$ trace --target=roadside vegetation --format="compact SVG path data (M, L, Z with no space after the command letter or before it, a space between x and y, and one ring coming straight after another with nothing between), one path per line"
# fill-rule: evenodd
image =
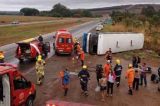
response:
M144 33L145 37L145 40L144 49L148 50L152 50L159 54L160 56L160 10L158 11L155 10L152 6L148 6L148 7L142 9L141 14L136 14L130 13L126 11L126 12L113 11L111 15L111 16L113 20L113 25L106 25L103 30L103 31L124 32L140 32Z
M25 25L15 26L17 25L2 27L0 29L0 46L10 43L18 42L18 41L34 37L39 36L39 34L44 34L53 32L57 30L67 28L80 24L93 20L90 18L65 18L63 19L56 21L58 20L56 20L52 22L39 24Z

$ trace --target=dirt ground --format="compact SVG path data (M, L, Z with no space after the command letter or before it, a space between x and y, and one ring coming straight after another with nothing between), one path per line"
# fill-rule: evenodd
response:
M95 71L94 73L96 64L105 64L105 60L103 56L90 55L86 54L86 58L85 63L89 68L88 67L91 76L91 80L89 82L88 88L89 92L89 96L87 97L83 97L85 96L81 95L81 91L78 77L75 75L71 75L71 80L70 82L68 95L65 98L63 95L63 90L61 86L59 75L58 75L60 70L64 69L67 67L70 71L78 73L81 69L80 62L73 64L72 57L73 56L54 56L47 60L45 75L45 78L43 83L41 86L37 86L37 94L36 99L34 102L35 106L44 106L47 100L59 100L63 101L80 103L93 105L96 106L160 106L160 102L159 97L160 99L160 94L157 90L157 85L150 82L150 74L147 75L148 82L148 86L146 87L140 86L140 87L139 91L135 91L133 92L133 96L128 95L127 92L128 88L127 86L127 82L124 76L124 75L126 71L127 64L131 62L123 59L121 59L122 64L124 69L123 70L123 74L121 78L121 84L119 88L114 87L114 90L113 97L106 97L105 102L101 102L101 97L100 92L95 92L95 89L97 85ZM33 71L34 72L24 75L33 82L36 83L36 81L35 72ZM118 55L113 55L114 59L113 60L113 64L112 64L114 67L115 58L121 58L116 56Z

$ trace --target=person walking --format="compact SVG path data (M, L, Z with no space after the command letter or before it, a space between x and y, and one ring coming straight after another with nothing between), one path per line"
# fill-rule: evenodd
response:
M87 69L87 66L85 65L83 65L82 69L78 74L79 80L80 78L80 83L82 91L82 95L83 94L86 96L88 96L88 81L90 77L90 75Z
M131 64L128 65L128 70L126 72L126 78L128 81L128 85L129 91L128 89L128 94L133 95L132 88L133 83L135 74L133 67L133 65Z
M42 56L40 55L39 54L36 64L36 69L37 79L37 83L38 85L42 83L42 79L44 78L44 70L45 62L46 61L42 60Z
M70 81L70 77L69 74L68 69L64 69L66 70L60 72L60 74L62 82L62 86L64 90L64 96L67 96L69 86L68 88L68 86Z
M111 70L113 69L110 69L109 74L107 78L108 82L107 80L107 94L108 96L112 96L113 94L113 87L116 77L115 73L113 73L115 72ZM111 92L110 93L110 91L111 91Z
M81 66L85 65L84 64L85 55L83 50L81 50L80 54Z
M104 73L106 76L107 77L108 77L111 66L110 61L111 60L107 60L107 62L104 66Z
M107 87L107 79L104 73L102 76L103 77L99 79L99 82L101 94L102 98L101 101L104 102L105 100L105 93L106 95L105 91Z
M96 69L96 74L98 86L100 85L99 79L100 80L102 78L103 74L103 68L101 64L97 64Z
M120 84L122 70L122 66L120 60L118 58L116 61L116 66L115 64L114 70L116 77L116 82L118 88Z
M140 76L141 82L140 80L141 83L140 84L142 87L144 81L145 85L146 88L147 84L147 80L146 75L147 66L146 68L146 63L143 63L142 68L141 74Z
M4 63L4 57L5 59L4 55L4 52L2 51L0 51L0 63Z
M138 69L135 69L135 74L133 84L133 91L134 89L138 91L139 89L139 85L140 73Z

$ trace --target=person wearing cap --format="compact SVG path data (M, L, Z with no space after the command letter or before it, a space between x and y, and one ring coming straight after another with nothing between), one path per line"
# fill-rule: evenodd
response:
M83 94L86 96L88 96L88 81L90 77L90 75L87 69L87 66L85 65L83 65L82 69L78 74L79 80L80 78L80 83L82 91L82 95Z
M133 83L135 74L135 72L132 64L129 64L128 66L128 70L126 72L126 78L128 81L128 88L129 86L128 94L133 95L132 88Z
M116 60L116 66L115 64L114 70L116 77L116 82L118 88L120 84L121 75L122 71L122 67L123 68L119 59Z
M110 68L111 68L110 60L107 60L107 62L104 66L104 72L106 76L107 77L108 77Z
M0 51L0 63L4 63L4 55L3 51Z
M84 64L85 55L83 50L82 49L81 47L80 58L81 62L81 66L85 65Z
M42 82L43 77L44 79L44 71L45 61L43 60L41 55L39 55L37 59L36 66L37 82L37 84L41 84Z

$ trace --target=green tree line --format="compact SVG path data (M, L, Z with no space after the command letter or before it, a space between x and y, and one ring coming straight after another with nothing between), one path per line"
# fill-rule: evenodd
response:
M83 9L72 10L63 5L59 3L55 5L54 5L52 9L49 11L39 11L38 9L32 8L22 8L20 11L20 13L26 16L46 16L61 17L93 17L92 13L90 11Z

